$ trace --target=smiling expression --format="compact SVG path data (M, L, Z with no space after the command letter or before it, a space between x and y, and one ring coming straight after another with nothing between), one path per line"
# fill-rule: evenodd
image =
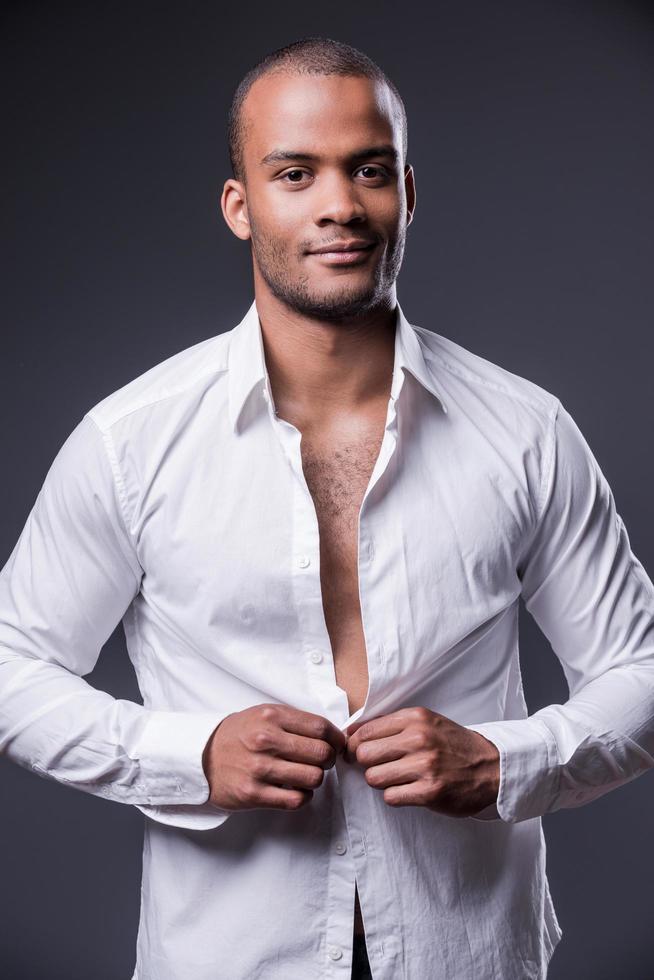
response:
M403 165L401 117L390 90L382 83L364 77L275 73L258 78L243 104L245 185L231 179L225 183L236 187L243 201L230 207L230 227L240 238L250 239L256 284L302 315L334 320L351 318L387 305L403 260L407 226L413 218L415 190L412 167Z

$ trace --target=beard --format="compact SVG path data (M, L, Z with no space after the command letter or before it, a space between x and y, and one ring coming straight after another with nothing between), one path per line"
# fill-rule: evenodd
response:
M399 275L405 247L406 229L402 230L394 240L389 240L389 247L382 260L377 262L372 277L363 282L349 283L339 276L334 276L331 286L320 288L311 285L310 277L301 273L293 276L295 261L289 261L289 250L283 242L263 232L249 213L253 257L262 277L273 295L292 310L304 316L331 321L351 321L388 305L388 293Z

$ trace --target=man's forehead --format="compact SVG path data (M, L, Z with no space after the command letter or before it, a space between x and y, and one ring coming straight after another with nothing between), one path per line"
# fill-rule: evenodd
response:
M328 141L331 147L341 139L347 144L356 133L356 141L362 145L394 141L395 134L399 146L401 139L400 124L392 93L382 82L359 76L289 74L273 73L257 79L248 93L243 108L243 120L247 131L248 155L258 161L273 148L294 146L300 142L307 148Z

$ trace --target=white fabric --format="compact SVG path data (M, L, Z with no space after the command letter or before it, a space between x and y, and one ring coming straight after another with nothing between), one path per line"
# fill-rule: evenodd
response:
M546 879L541 814L589 802L654 766L654 586L634 555L604 476L572 418L554 395L427 329L410 326L398 304L394 372L383 443L360 510L359 581L370 685L364 707L350 716L345 691L338 687L321 601L317 515L303 475L298 430L275 415L255 302L240 323L159 363L91 408L78 423L54 460L16 546L0 576L0 746L11 760L74 788L136 806L146 814L141 916L134 980L300 980L350 977L355 875L357 879L373 979L524 980L542 977L561 934ZM410 705L424 705L482 733L500 748L500 797L478 817L455 819L421 807L392 807L366 781L362 769L339 758L309 803L297 811L261 809L229 813L211 806L200 757L208 739L224 715L264 702L284 703L326 716L339 727ZM562 663L572 697L527 716L518 657L518 603L520 594ZM83 681L121 618L144 705L116 699Z

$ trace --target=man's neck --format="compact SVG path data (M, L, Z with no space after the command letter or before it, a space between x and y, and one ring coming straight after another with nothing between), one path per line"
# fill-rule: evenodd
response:
M256 296L266 363L276 407L279 415L312 420L317 415L330 415L332 409L340 414L363 409L377 399L388 399L392 380L397 310L395 294L390 307L353 321L330 322L306 317L296 313L276 300L272 301L267 297Z

